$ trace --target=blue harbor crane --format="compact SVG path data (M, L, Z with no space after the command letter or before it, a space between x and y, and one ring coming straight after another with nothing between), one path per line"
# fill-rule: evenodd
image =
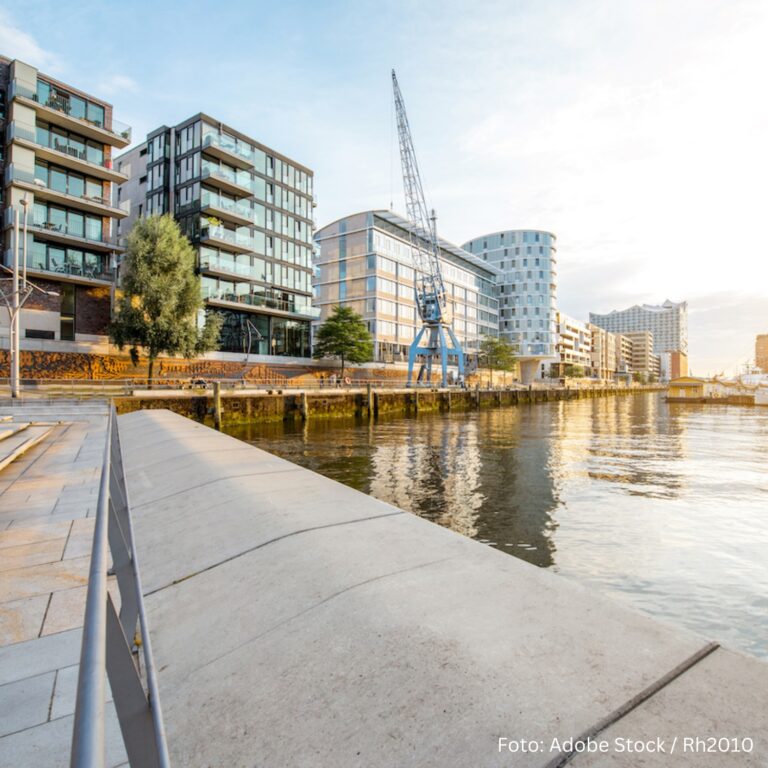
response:
M434 210L430 213L427 207L404 103L395 72L393 68L392 78L407 215L409 226L409 237L414 270L414 286L415 300L422 326L410 346L407 384L411 387L414 366L418 357L421 361L416 383L430 384L433 360L439 356L442 375L441 381L444 388L448 383L448 357L455 357L457 361L459 381L464 382L464 354L461 346L453 331L451 311L447 303L446 292L440 263L439 248ZM426 336L427 344L422 346L421 341Z

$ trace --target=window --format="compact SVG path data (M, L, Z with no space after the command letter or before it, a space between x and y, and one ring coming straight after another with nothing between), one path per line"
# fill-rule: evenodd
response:
M61 340L69 340L74 341L75 337L75 286L71 284L66 284L62 283L60 287L61 302L60 307L60 336Z

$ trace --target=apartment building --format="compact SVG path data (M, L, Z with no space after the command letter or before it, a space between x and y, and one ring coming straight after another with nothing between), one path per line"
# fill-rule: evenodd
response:
M617 343L616 334L611 333L589 322L587 326L591 334L591 369L593 377L606 381L614 381L617 371Z
M572 376L589 376L592 369L592 333L587 324L570 317L559 310L556 314L557 322L557 342L558 362L551 365L551 375L555 377Z
M21 347L46 347L51 342L103 342L110 319L116 259L121 250L115 239L116 223L128 215L126 206L112 203L112 187L128 178L114 167L113 151L127 147L131 141L131 129L114 119L111 104L38 71L26 63L0 56L0 161L3 264L12 266L17 245L20 265L26 260L27 275L34 287L24 306L20 321ZM9 336L9 317L4 305L0 309L0 334Z
M606 314L590 313L589 322L614 333L649 331L653 334L654 344L654 353L658 355L667 350L679 350L687 355L688 347L687 301L676 303L666 300L662 305L638 305L619 311L615 310Z
M557 258L556 237L553 233L539 230L508 230L479 236L465 243L462 248L492 265L501 271L498 281L499 289L499 334L511 343L516 351L523 381L527 382L542 375L550 363L557 362L556 298L557 294Z
M409 348L421 324L417 311L414 293L415 276L408 221L392 211L376 210L354 214L326 225L316 232L314 300L320 311L320 321L325 320L336 305L350 306L364 318L374 339L374 361L391 363L407 361ZM499 331L498 306L495 282L500 273L495 267L444 240L440 240L440 260L455 332L466 353L470 367L476 363L479 346L483 335L497 336Z
M311 322L318 314L312 307L313 171L206 114L199 113L172 127L162 126L150 132L142 144L117 158L117 167L130 177L116 189L119 203L130 202L130 216L121 226L121 236L125 236L136 217L172 213L198 253L197 264L207 308L224 316L219 351L302 358L309 358Z
M652 378L659 379L661 374L660 367L660 356L654 353L654 341L653 334L649 331L634 331L623 334L631 343L630 371L648 379Z

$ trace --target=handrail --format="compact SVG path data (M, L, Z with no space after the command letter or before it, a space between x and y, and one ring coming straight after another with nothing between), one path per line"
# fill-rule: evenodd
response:
M87 768L103 765L105 749L104 725L106 657L107 591L107 562L110 466L113 419L110 411L100 482L88 583L76 700L71 759L71 768Z
M105 680L109 677L114 703L130 765L154 768L169 768L170 764L160 705L159 690L142 590L139 566L135 549L129 497L125 477L115 407L111 403L109 413L94 532L84 623L70 764L71 768L105 768ZM107 589L108 546L110 551L121 599L119 618ZM133 649L134 644L143 646L146 691Z

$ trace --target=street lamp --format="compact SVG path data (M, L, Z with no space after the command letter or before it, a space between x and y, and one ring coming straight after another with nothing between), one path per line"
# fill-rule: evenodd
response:
M10 334L9 357L11 398L19 398L20 338L20 314L23 306L33 291L37 290L46 295L59 295L54 292L45 291L33 285L27 281L27 234L28 202L26 193L20 202L24 209L23 226L23 269L21 285L19 281L19 255L20 221L19 210L15 209L14 224L14 254L12 271L2 264L4 270L11 272L12 287L10 296L0 287L0 297L5 301L9 314L9 328Z

